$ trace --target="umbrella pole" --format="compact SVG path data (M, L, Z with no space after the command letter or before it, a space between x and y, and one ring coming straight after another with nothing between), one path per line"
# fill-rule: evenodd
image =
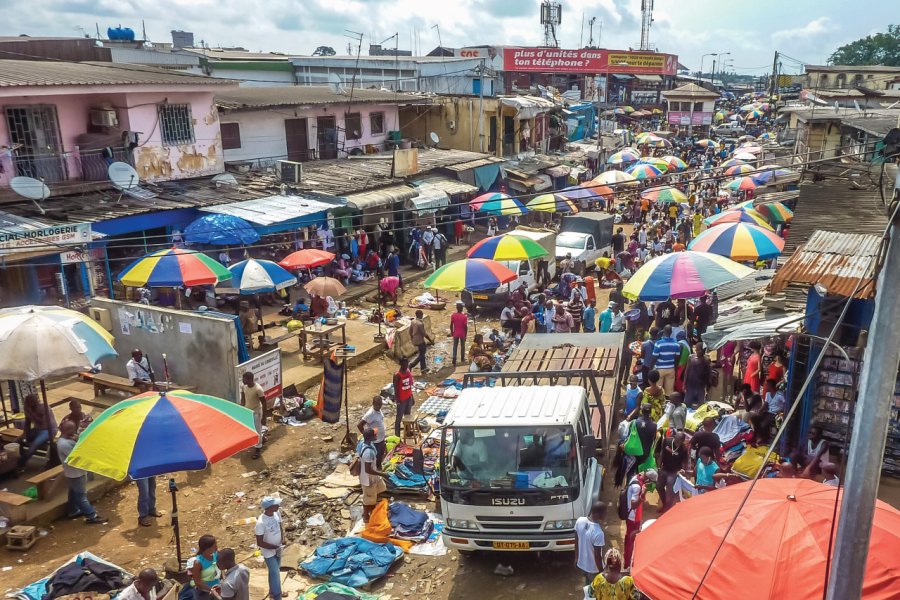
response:
M9 423L9 419L5 400L5 396L3 391L3 387L4 386L0 385L0 406L2 406L4 425L5 427Z
M265 324L263 316L259 295L258 292L255 296L259 321L260 330L264 338L265 336Z
M179 571L182 567L182 559L180 539L180 531L177 504L177 487L174 478L170 478L168 484L171 495L172 502L171 523L173 530L173 534L176 550L176 557Z

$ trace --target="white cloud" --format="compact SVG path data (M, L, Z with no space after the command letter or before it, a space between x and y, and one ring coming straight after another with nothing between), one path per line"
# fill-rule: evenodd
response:
M828 16L822 16L811 21L800 27L776 31L771 34L772 41L777 43L782 42L791 42L799 38L804 39L815 38L836 31L837 27Z

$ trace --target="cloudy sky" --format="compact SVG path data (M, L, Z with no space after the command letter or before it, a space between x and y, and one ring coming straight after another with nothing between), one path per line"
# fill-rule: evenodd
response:
M0 0L0 35L64 36L79 35L78 27L92 34L97 23L105 36L106 27L121 24L140 32L142 18L150 40L170 41L170 29L186 29L211 46L242 46L248 49L308 54L320 45L332 46L341 54L347 54L347 30L364 33L363 54L370 42L378 43L399 31L400 48L412 49L416 38L423 54L438 45L438 23L442 44L454 47L483 44L539 45L543 38L539 20L539 0L267 0L263 2L240 0L32 0L26 3L22 0ZM681 62L696 71L702 54L730 52L734 70L739 73L762 73L770 71L775 49L799 61L821 64L838 45L887 28L891 15L897 15L897 0L749 0L656 0L651 41L660 51L678 54ZM559 38L561 47L574 48L587 43L587 25L582 35L582 21L596 16L595 40L602 21L600 46L619 50L640 45L640 0L563 0L563 22ZM799 72L793 64L785 61L784 72ZM704 66L709 68L712 58L707 56ZM384 46L393 47L393 39Z

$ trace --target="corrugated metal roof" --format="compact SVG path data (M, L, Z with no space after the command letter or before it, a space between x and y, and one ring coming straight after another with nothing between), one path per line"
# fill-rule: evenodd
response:
M236 216L255 224L262 225L270 225L290 221L336 208L335 204L330 204L295 195L275 195L266 197L210 207L202 207L201 211Z
M222 110L232 111L281 106L313 105L374 103L395 104L423 103L429 99L422 96L396 92L366 89L354 89L351 94L349 90L344 94L334 94L329 86L278 86L274 87L244 87L220 92L216 94L215 104Z
M716 293L720 303L748 292L765 289L771 281L775 273L773 269L757 270L753 275L722 285L716 288Z
M75 63L71 62L51 61L0 60L0 87L61 86L98 85L202 85L235 86L237 82L229 80L189 74L140 65L91 62Z
M690 98L702 98L715 99L719 98L720 94L709 90L692 82L674 89L662 92L662 96L667 99Z
M455 426L493 427L537 426L560 425L574 421L583 409L585 393L584 387L576 386L511 386L488 388L466 388L457 398L445 421Z
M477 192L478 188L465 182L456 180L440 175L427 175L422 177L418 177L409 182L415 187L428 186L440 189L449 195L468 193L472 193Z
M875 235L843 233L828 231L816 231L805 245L793 254L789 260L779 269L769 289L773 293L779 293L789 284L823 285L831 295L849 296L856 287L859 280L863 280L858 291L854 296L858 298L873 298L875 291L875 283L873 279L876 262L875 258L880 244L880 237Z
M389 205L393 203L408 200L414 198L417 194L416 190L410 186L402 185L399 185L347 195L345 198L348 207L362 211L367 209L380 207Z

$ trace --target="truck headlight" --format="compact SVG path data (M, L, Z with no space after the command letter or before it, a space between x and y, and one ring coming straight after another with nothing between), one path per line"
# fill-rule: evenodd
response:
M564 530L573 529L575 524L574 520L568 519L570 520L565 520L549 521L545 524L544 529L547 530Z
M472 521L461 519L448 519L447 523L450 528L455 529L459 529L476 530L478 529L475 523Z

